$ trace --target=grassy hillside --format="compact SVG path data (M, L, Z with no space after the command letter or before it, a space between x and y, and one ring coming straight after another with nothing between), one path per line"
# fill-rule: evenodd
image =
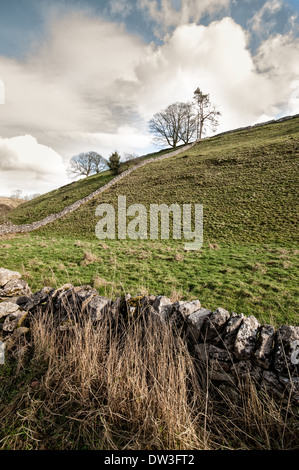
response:
M42 195L30 201L24 203L8 214L7 219L15 224L29 223L40 220L53 213L58 212L80 199L85 197L89 194L105 184L113 178L113 176L110 171L106 171L99 174L90 176L89 178L84 178Z
M22 206L7 215L6 219L15 224L31 223L42 219L53 213L56 213L75 202L89 195L89 194L103 186L115 176L108 170L76 181L38 197L33 200L23 203ZM121 163L120 170L123 171L143 160L169 153L174 149L168 149L138 157L130 161Z
M148 208L151 203L200 203L204 205L204 232L206 240L224 241L228 242L273 241L277 242L292 241L298 236L296 229L298 206L297 190L298 186L299 146L299 118L279 124L266 126L213 138L200 143L184 154L149 165L134 172L109 190L68 216L45 229L43 233L60 233L64 235L72 233L78 236L94 237L94 229L98 220L95 216L95 209L99 203L108 202L117 206L117 195L127 195L127 204L138 203L144 204Z
M20 269L35 290L46 284L55 286L65 282L92 284L103 294L116 296L121 292L163 294L180 299L199 299L207 308L225 307L230 310L255 315L264 322L298 324L299 290L297 285L298 267L298 193L299 118L287 121L228 134L203 141L188 151L160 162L150 164L134 172L104 193L68 216L32 234L13 237L1 242L0 265L13 269ZM95 217L95 209L102 201L117 205L117 195L127 196L127 204L142 203L148 208L150 203L180 204L201 203L204 207L204 245L200 251L184 251L184 240L125 240L99 241L95 236L94 230L99 219ZM74 183L14 210L10 217L16 222L36 220L60 209L89 193L111 176L103 174Z

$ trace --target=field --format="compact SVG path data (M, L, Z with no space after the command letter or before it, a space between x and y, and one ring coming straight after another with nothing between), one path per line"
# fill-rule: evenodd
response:
M129 293L133 296L151 294L169 296L172 301L199 299L203 307L213 310L220 306L230 311L255 316L262 324L269 323L277 327L283 324L299 325L298 248L298 196L299 118L214 137L200 142L186 152L140 168L74 212L33 233L0 236L0 266L19 271L35 293L45 285L57 287L69 282L75 286L89 284L101 294L112 298ZM152 323L148 317L109 319L108 315L97 325L72 308L70 313L82 322L68 332L59 330L55 315L33 315L30 325L30 337L0 369L0 450L191 450L282 450L298 448L298 407L257 389L251 379L238 378L237 401L226 394L210 379L208 370L200 369L184 337L178 336L171 325ZM149 210L150 204L203 204L204 219L203 230L204 241L200 250L185 250L185 240L144 239L100 240L95 235L97 205L111 203L116 210L119 195L127 197L127 205L140 202ZM109 171L72 183L19 206L5 215L5 219L18 224L36 221L60 210L105 184L113 177Z
M298 166L299 118L277 124L254 128L204 140L188 151L160 162L150 164L132 173L101 195L66 217L30 235L9 236L1 241L0 265L21 271L33 289L37 290L46 284L56 286L69 282L76 284L92 284L103 294L114 296L124 292L133 294L144 293L165 295L180 299L198 299L208 308L224 307L230 310L255 315L262 322L298 324L298 286L296 280L298 272ZM144 204L147 210L152 203L204 204L204 243L200 251L184 251L184 240L98 240L95 235L95 226L99 219L95 215L95 209L102 202L113 204L116 209L118 195L127 196L127 206L133 203ZM73 183L20 206L7 216L14 223L32 222L57 211L88 194L111 179L110 171Z

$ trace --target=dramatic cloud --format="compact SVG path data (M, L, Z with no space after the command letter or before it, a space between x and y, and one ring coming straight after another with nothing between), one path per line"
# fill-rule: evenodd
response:
M15 60L0 57L0 69L7 82L5 116L5 131L13 133L27 127L26 131L40 137L40 133L55 132L88 131L116 132L119 124L123 124L123 118L115 119L119 100L116 84L117 80L134 80L134 62L139 60L143 53L143 45L138 39L126 33L117 25L77 14L53 22L48 40L34 51L25 61L19 62ZM125 104L129 106L129 96Z
M211 8L225 7L229 2L225 0L196 2L187 1L174 8L173 2L161 1L161 11L155 1L140 0L144 8L152 8L152 15L172 10L168 20L174 27L173 31L165 36L159 45L145 43L125 30L122 26L79 12L53 17L44 41L36 45L23 60L0 56L1 77L5 83L5 105L0 107L1 123L0 171L12 175L10 168L15 165L16 171L33 176L35 183L49 175L48 188L55 175L62 173L71 156L83 151L96 150L107 159L112 151L144 153L153 149L147 129L147 121L158 111L174 102L191 100L194 90L199 87L211 96L211 101L217 105L222 114L219 131L270 119L280 114L298 113L298 95L299 67L298 63L299 41L290 34L272 35L261 44L254 57L248 49L249 33L229 17L213 22L208 25L182 24L178 12L185 15L182 22L195 21ZM118 8L124 13L131 3L123 1ZM15 144L14 138L22 140L23 147ZM2 177L0 193L5 182ZM271 1L273 10L276 3ZM35 188L33 192L43 192Z
M215 22L208 26L186 25L178 27L162 46L149 50L146 56L136 69L138 80L142 85L142 96L139 102L139 112L146 120L160 107L164 107L174 101L191 99L197 85L210 94L212 101L218 105L222 114L220 130L252 123L272 117L283 111L283 103L287 103L294 92L291 88L295 78L298 77L298 42L286 37L273 38L263 43L256 57L252 57L247 48L248 34L230 18Z

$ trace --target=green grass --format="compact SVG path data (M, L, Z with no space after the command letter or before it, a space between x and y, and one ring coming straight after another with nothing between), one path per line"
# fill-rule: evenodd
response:
M14 210L9 212L6 218L13 223L18 225L26 223L30 223L36 221L41 220L47 216L58 212L80 199L85 197L111 180L114 177L110 171L106 171L99 174L93 175L88 178L84 178L47 193L27 202L23 203Z
M0 242L1 253L0 265L20 271L35 292L45 285L56 287L68 282L75 285L88 284L96 287L100 293L114 298L126 292L132 295L144 294L167 295L174 299L199 299L204 307L212 309L222 306L229 310L248 315L253 314L262 322L274 324L298 324L299 290L297 283L298 264L298 251L295 244L284 248L274 244L250 245L219 243L215 248L205 244L200 251L185 251L182 242L144 241L109 241L102 242L93 240L43 236L35 234L17 236Z
M31 235L17 236L1 242L0 265L23 271L33 289L40 289L44 284L59 285L68 281L74 284L94 284L102 294L114 296L125 290L133 295L141 292L170 295L186 299L199 299L205 307L213 309L221 305L230 310L254 315L265 322L298 324L298 288L296 281L298 274L298 192L299 118L284 122L237 132L205 140L188 151L160 162L152 163L134 172L76 211ZM204 244L201 251L184 252L184 241L118 240L101 243L95 236L94 230L99 219L95 217L95 209L102 201L117 206L118 195L127 196L127 205L140 202L148 208L151 203L204 204ZM11 220L18 223L36 220L56 211L88 194L111 178L109 172L81 180L21 206L10 213Z

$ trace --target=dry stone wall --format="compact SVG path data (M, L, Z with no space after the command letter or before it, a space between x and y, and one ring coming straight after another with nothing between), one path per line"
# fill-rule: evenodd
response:
M206 371L210 381L223 393L235 401L239 400L240 382L250 385L253 383L259 390L264 390L276 400L287 402L299 402L299 327L283 325L276 329L271 325L261 325L253 315L247 317L240 313L230 312L221 307L211 310L202 307L199 300L173 302L165 296L139 296L134 298L129 295L113 300L99 295L97 291L89 286L75 286L68 284L56 289L47 286L34 294L18 272L0 268L0 345L5 354L12 354L17 350L16 357L20 357L19 349L30 342L30 324L37 312L47 315L52 314L57 318L57 329L67 334L82 324L82 320L89 319L98 326L108 314L112 320L111 325L117 325L116 321L120 316L128 321L130 317L137 318L141 314L154 321L157 329L168 323L173 329L174 333L183 337L196 362L202 370Z

